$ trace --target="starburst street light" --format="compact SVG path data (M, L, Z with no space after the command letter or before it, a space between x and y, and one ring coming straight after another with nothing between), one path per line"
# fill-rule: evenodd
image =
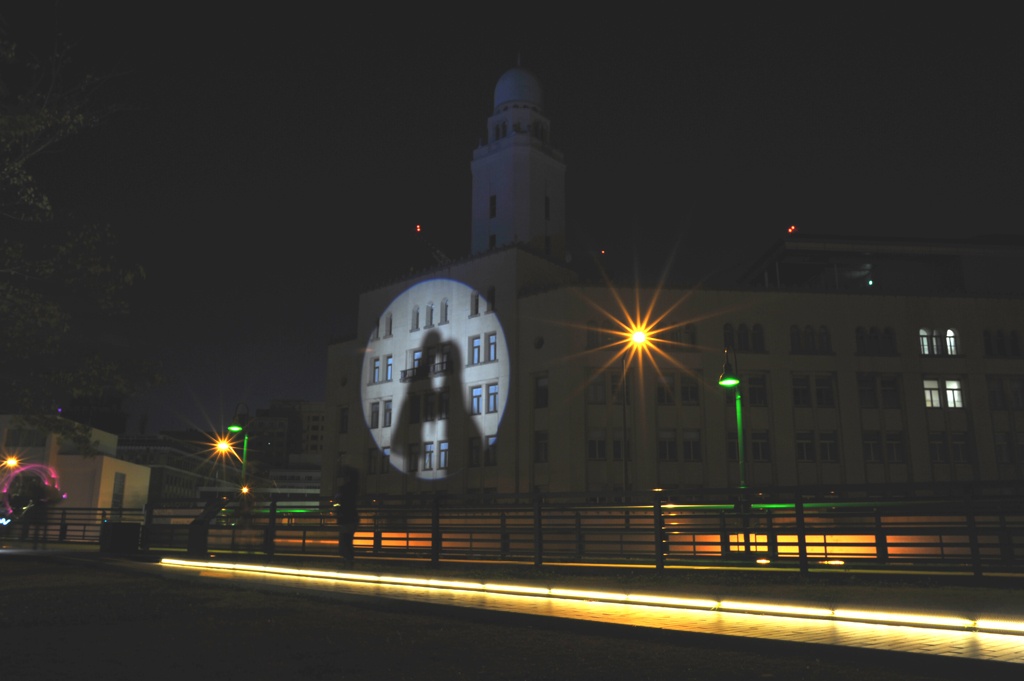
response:
M5 460L5 465L12 468L16 467L19 463L18 458L10 457Z

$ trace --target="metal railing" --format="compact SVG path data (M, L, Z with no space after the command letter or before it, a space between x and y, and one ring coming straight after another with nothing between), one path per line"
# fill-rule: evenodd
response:
M804 572L818 563L871 564L968 565L976 575L994 569L1019 571L1024 552L1024 488L1017 482L965 485L864 486L627 492L627 497L608 498L587 494L507 494L384 496L363 499L355 542L357 553L364 556L515 561L524 563L569 562L665 565L770 563L797 566ZM245 511L229 505L207 525L193 525L200 509L95 509L55 508L0 529L7 538L46 542L98 543L105 523L137 523L140 527L140 546L150 549L187 549L196 532L202 532L205 550L322 555L337 554L337 528L329 511L285 507L283 501Z

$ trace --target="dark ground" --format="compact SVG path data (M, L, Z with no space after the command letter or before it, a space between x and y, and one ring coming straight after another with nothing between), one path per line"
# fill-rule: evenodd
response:
M0 553L0 679L68 679L96 677L106 679L216 678L291 679L645 679L881 679L960 678L1020 675L1017 667L804 645L791 646L746 640L443 609L431 609L396 601L350 603L299 595L238 590L224 585L173 580L91 559Z

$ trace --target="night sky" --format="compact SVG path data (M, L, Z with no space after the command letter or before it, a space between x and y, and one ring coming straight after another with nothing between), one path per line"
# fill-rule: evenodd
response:
M169 382L129 401L129 433L148 412L148 430L221 427L240 400L257 410L274 398L324 399L327 338L352 332L359 289L423 261L411 232L422 223L426 237L454 259L469 253L471 153L485 133L495 82L518 58L542 80L554 144L566 154L569 245L576 259L605 248L608 267L620 275L656 276L674 245L673 282L725 282L795 224L804 233L950 238L1021 233L1024 184L1022 47L1009 17L920 14L768 15L593 16L585 26L537 7L491 14L356 15L295 4L257 15L249 4L230 11L137 3L114 8L50 7L31 15L4 14L9 38L43 52L56 27L78 44L77 66L124 73L105 92L128 107L43 160L35 170L58 210L81 222L110 224L120 237L123 262L142 264L148 277L131 291L132 314L110 323L108 342L125 353L159 360Z

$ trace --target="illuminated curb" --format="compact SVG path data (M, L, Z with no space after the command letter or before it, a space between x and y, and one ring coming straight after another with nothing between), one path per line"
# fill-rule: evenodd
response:
M449 589L480 593L498 593L575 600L637 604L647 606L665 606L685 609L743 614L780 616L896 626L910 626L970 632L984 632L1017 635L1024 635L1024 623L986 619L972 620L950 617L924 616L895 613L737 602L590 591L430 579L398 577L225 563L193 561L163 558L160 564L170 566L268 574L279 576L298 577L367 583L395 586L417 586L426 588Z

